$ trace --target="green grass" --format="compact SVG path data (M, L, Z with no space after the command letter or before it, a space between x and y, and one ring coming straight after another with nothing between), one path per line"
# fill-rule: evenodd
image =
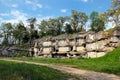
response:
M74 67L82 69L91 70L99 72L111 73L113 74L120 75L120 47L116 48L118 49L113 50L113 51L108 53L108 54L104 56L99 58L89 59L80 59L82 58L76 59L59 59L45 58L15 58L13 59L18 59L23 60L36 62L45 63L61 64L68 65L72 65L72 67Z
M68 80L68 78L72 78L74 76L69 75L53 69L47 67L34 65L30 64L21 63L17 63L4 61L0 61L0 80ZM77 80L77 78L74 79Z

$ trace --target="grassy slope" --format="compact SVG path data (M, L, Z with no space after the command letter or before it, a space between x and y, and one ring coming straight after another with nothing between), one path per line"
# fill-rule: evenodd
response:
M4 61L0 61L0 80L66 80L71 77L73 77L69 75L53 69L46 67L33 65L21 63L22 64L18 63L8 62Z
M73 65L73 67L76 67L82 69L91 70L100 72L111 73L118 75L120 75L120 47L119 47L113 51L108 53L108 54L104 56L99 58L89 59L52 59L46 58L48 59L44 58L19 58L20 60L24 60L37 62L48 63L65 64L66 66L66 64L69 65Z

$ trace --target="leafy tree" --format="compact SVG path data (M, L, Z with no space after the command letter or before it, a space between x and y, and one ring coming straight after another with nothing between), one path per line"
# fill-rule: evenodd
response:
M2 31L3 34L2 35L4 39L3 40L3 44L11 44L11 42L12 32L13 28L11 23L2 23L2 29L1 27Z
M73 31L70 24L67 23L65 26L65 33L70 34L74 33L73 32Z
M64 24L67 19L66 17L59 17L55 19L51 19L51 17L48 21L42 20L40 24L39 23L39 27L41 35L52 35L53 36L61 34L63 29Z
M98 18L94 20L91 24L91 30L97 32L101 31L105 29L104 24L104 22L100 19Z
M120 0L112 0L112 6L110 10L108 10L107 15L112 18L109 19L109 21L113 21L117 27L118 25L119 27L120 21Z
M36 21L37 21L36 18L31 18L26 21L29 23L30 29L30 38L29 43L30 41L30 47L31 47L33 39L34 39L36 38L32 38L32 33L34 29Z
M67 17L58 17L57 20L57 30L56 28L57 32L57 36L58 35L62 33L63 26L65 22L67 19Z
M30 24L29 25L31 30L34 29L35 24L36 20L36 18L31 18L26 21Z
M46 33L48 28L48 21L42 20L40 24L38 25L40 30L39 35L39 37L45 36Z
M97 19L99 14L97 14L99 13L94 11L90 14L90 18L92 22L93 21Z
M86 23L88 19L88 17L85 13L81 12L79 13L80 15L80 27L82 32L84 30L83 27Z
M112 9L116 10L120 9L120 0L112 0Z
M108 21L108 16L106 12L102 13L99 13L98 18L100 19L105 23L109 22Z
M75 33L76 31L77 33L77 30L79 22L79 14L78 16L79 13L77 11L73 10L72 13L72 17L71 22L70 22L72 27Z
M82 12L78 12L74 10L73 9L72 14L71 22L70 22L72 27L74 31L74 32L78 32L78 30L77 30L80 24L81 30L82 32L83 27L87 21L88 20L88 16L84 13Z
M105 29L104 25L105 27L105 24L104 20L101 19L103 18L99 18L99 13L97 12L92 12L90 15L91 24L90 25L92 31L98 32Z
M22 43L28 43L29 39L30 39L29 35L30 35L27 29L23 34L22 39Z
M20 45L23 41L23 38L26 34L27 33L27 29L26 28L22 22L19 22L15 27L13 31L13 36L15 39L15 43L17 40ZM29 36L29 35L28 34L28 36Z
M57 26L58 28L57 23L57 19L49 19L48 24L48 32L47 30L49 36L50 35L54 35L52 36L57 35Z
M38 39L39 38L38 33L38 31L37 30L33 30L32 33L31 37L34 39Z

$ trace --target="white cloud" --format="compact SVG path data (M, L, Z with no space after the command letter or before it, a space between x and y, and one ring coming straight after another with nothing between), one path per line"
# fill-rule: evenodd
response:
M42 5L40 4L36 4L36 5L38 8L42 8Z
M26 3L29 4L33 4L33 2L29 0L25 0Z
M0 13L0 16L9 16L9 14L7 13Z
M62 14L63 13L66 13L67 11L67 9L61 9Z
M80 0L83 2L88 2L88 0Z
M55 18L52 16L44 16L40 15L42 16L37 15L40 17L37 17L37 24L38 24L43 20L49 20L51 18Z
M27 17L28 15L27 14L22 12L18 10L11 10L10 13L3 13L5 14L1 13L0 15L4 16L2 17L7 17L5 16L10 17L12 18L10 19L8 19L0 18L1 23L5 22L9 22L13 24L16 23L20 22L18 21L23 21L24 24L27 25L26 21L28 18Z
M39 9L43 7L42 4L41 4L36 0L35 1L25 0L25 3L31 5L33 10L35 10Z
M10 23L15 24L15 23L19 23L19 21L22 21L25 24L25 26L28 26L28 23L25 21L30 18L28 18L28 14L27 14L18 10L12 10L10 11L9 16L8 15L5 15L9 17L10 15L11 19L7 19L6 21L5 19L2 18L0 18L0 24L4 22L10 22ZM40 24L41 21L43 20L47 20L54 17L53 16L43 16L40 14L36 16L37 21L36 24ZM6 13L7 14L7 13ZM3 14L2 14L3 15ZM37 27L36 27L37 28Z
M73 0L79 2L84 2L84 3L89 1L92 2L94 1L92 0Z
M114 28L115 27L115 23L113 22L109 22L105 25L106 29L107 30L111 28Z
M11 10L10 14L11 14L12 17L17 19L21 20L25 18L26 18L27 14L19 11L20 10Z
M39 14L36 16L41 17L42 17L42 14Z
M25 25L26 26L27 25L26 21L28 18L28 14L21 12L18 10L11 10L10 15L11 13L11 16L15 19L8 20L9 22L14 23L19 23L17 22L22 21Z
M18 4L13 4L12 6L13 8L17 8L18 6Z

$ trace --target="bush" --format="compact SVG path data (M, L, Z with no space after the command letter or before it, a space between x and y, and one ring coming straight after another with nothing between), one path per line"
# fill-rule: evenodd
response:
M13 56L14 57L18 57L29 56L29 52L27 51L18 51L14 53Z

